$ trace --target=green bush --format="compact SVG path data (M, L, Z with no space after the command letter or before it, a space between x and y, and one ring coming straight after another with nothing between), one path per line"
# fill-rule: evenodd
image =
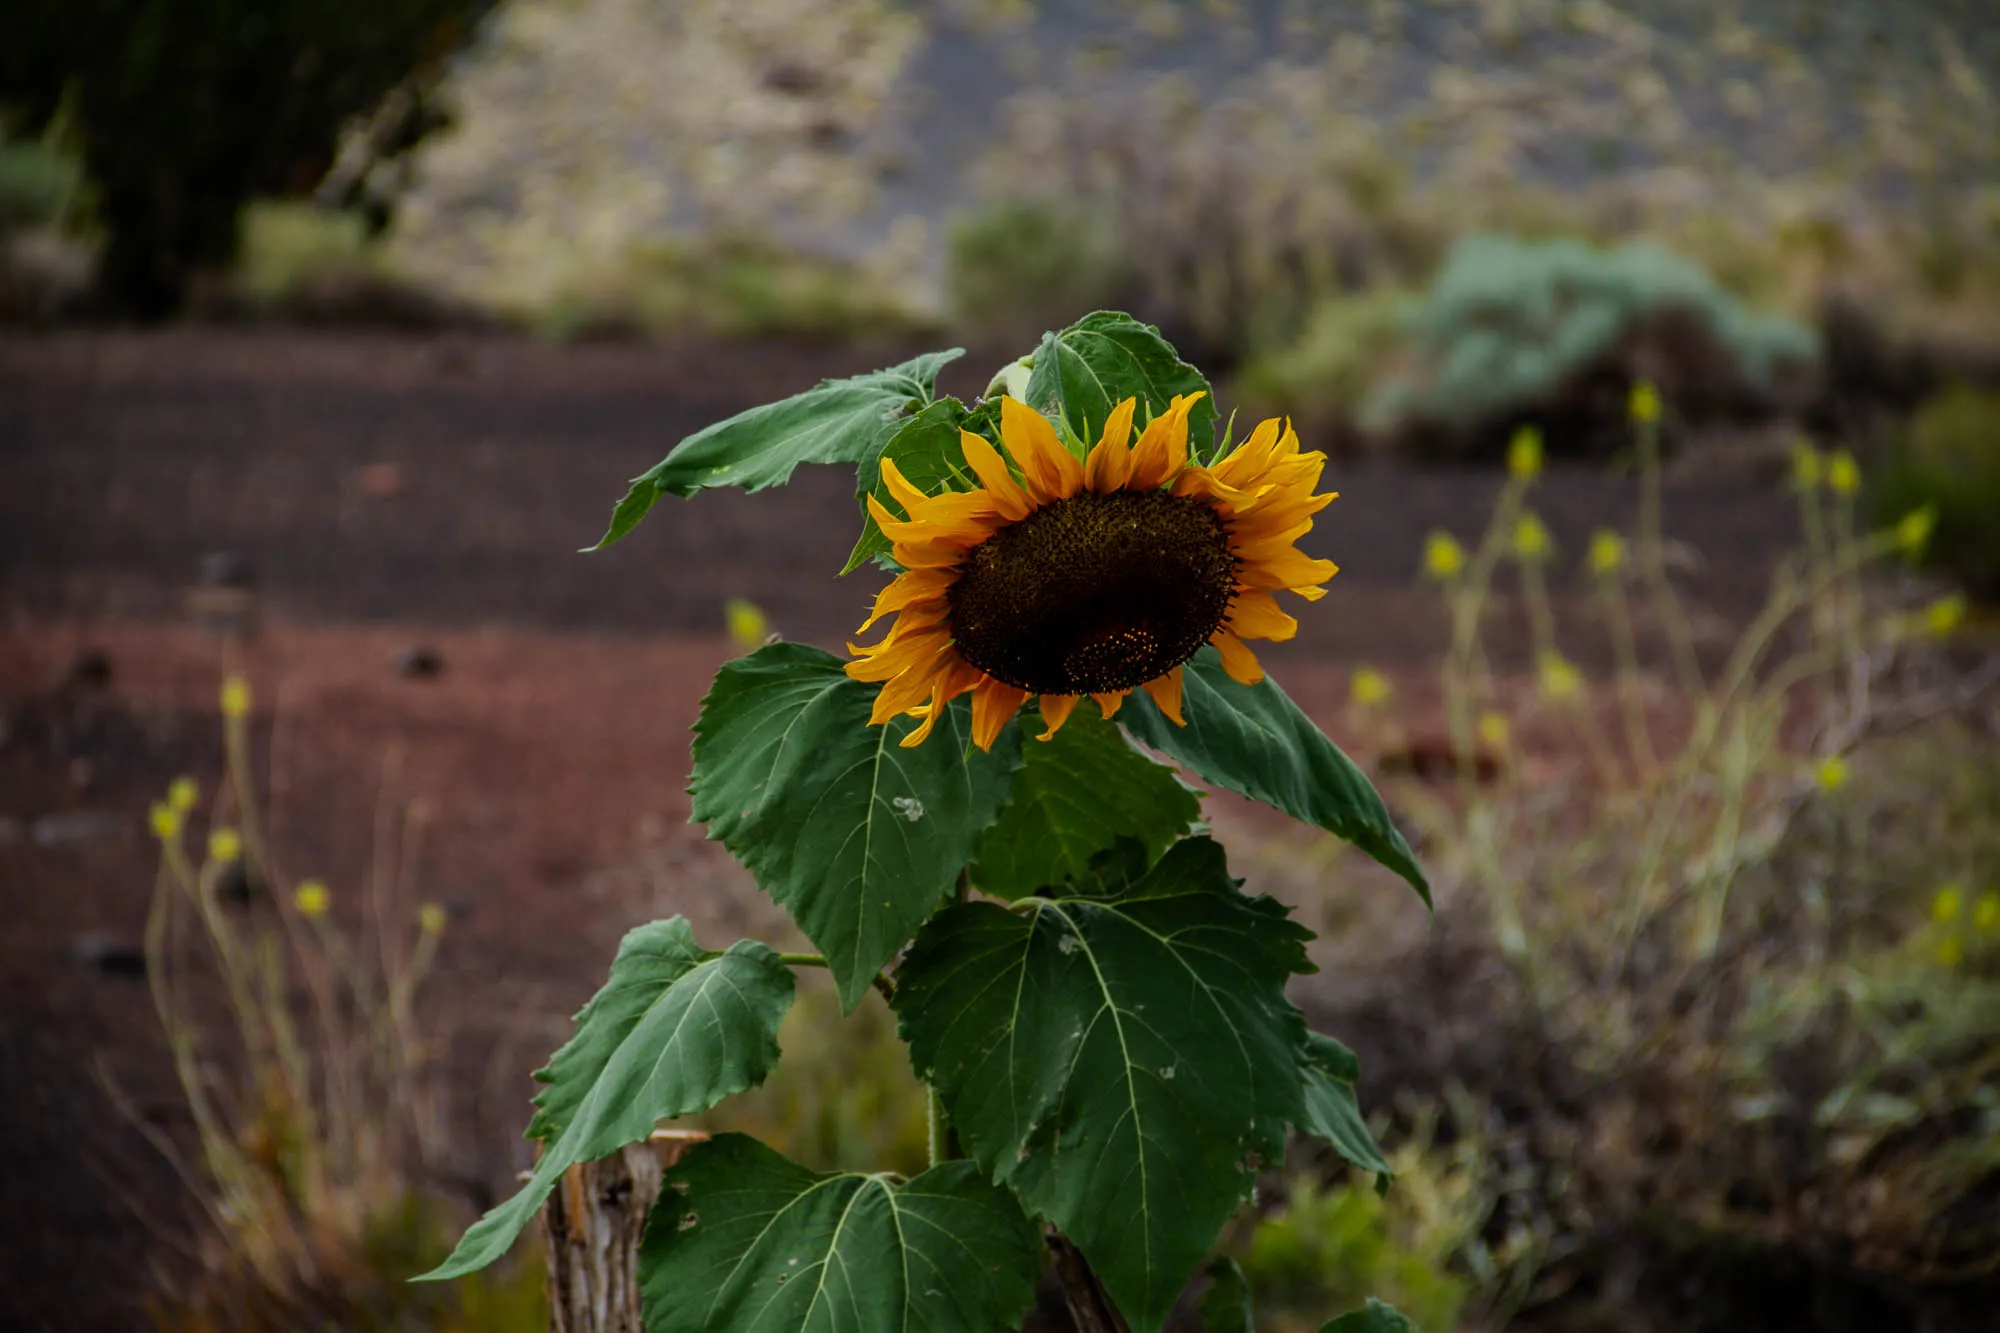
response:
M1267 409L1297 417L1302 426L1321 427L1352 418L1367 398L1384 364L1400 347L1403 314L1411 294L1397 287L1345 296L1316 302L1296 339L1252 355L1239 370L1237 387L1244 397Z
M1106 216L1088 209L1034 200L1003 200L959 218L950 232L946 285L953 314L969 329L998 338L1020 340L1066 324L1069 312L1080 306L1109 307L1117 305L1130 276L1113 224Z
M326 173L342 130L401 84L421 91L466 37L492 0L20 0L10 6L0 50L0 103L23 113L32 128L64 111L81 141L106 238L100 274L104 295L115 306L144 316L177 310L195 271L225 264L235 251L239 210L254 195L298 194L315 186ZM420 94L409 99L404 123L383 139L387 150L404 151L440 120Z
M84 182L81 166L76 160L45 141L0 142L0 236L22 229L59 227L67 220L81 197Z
M275 200L255 201L244 209L240 227L241 238L236 271L237 285L243 294L258 302L280 302L323 280L367 276L373 268L365 222L354 214L321 209L308 204Z
M1768 389L1781 369L1817 358L1814 335L1789 319L1752 313L1701 270L1657 246L1641 242L1604 249L1572 239L1529 241L1498 234L1475 234L1457 242L1426 294L1410 310L1406 330L1414 360L1412 373L1382 387L1368 404L1366 415L1381 426L1410 421L1465 427L1503 418L1549 400L1577 376L1620 352L1628 340L1670 320L1677 333L1653 351L1684 363L1653 369L1652 374L1678 402L1728 392L1717 376L1753 392Z
M1878 511L1892 521L1916 509L1931 508L1937 520L1923 552L1923 560L1965 582L1971 590L1989 599L2000 594L2000 394L1962 386L1933 397L1911 422L1904 440L1887 465L1876 492Z

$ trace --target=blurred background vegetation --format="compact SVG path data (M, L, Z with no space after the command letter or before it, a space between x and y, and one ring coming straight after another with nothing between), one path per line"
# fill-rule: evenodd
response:
M1271 1329L1304 1328L1375 1293L1434 1329L1988 1329L2000 1301L2000 775L1991 600L2000 594L2000 31L1987 0L278 0L13 0L0 42L0 316L31 328L177 319L491 331L553 340L967 340L996 362L1094 306L1124 307L1159 325L1244 413L1283 412L1343 461L1516 466L1485 533L1438 534L1428 572L1454 642L1420 699L1357 667L1342 742L1378 760L1439 878L1441 913L1420 939L1365 907L1367 871L1323 846L1263 838L1239 868L1330 931L1324 975L1299 996L1324 1027L1353 1034L1397 1177L1387 1194L1318 1157L1282 1163L1228 1241ZM1803 535L1763 617L1717 641L1681 642L1668 579L1705 558L1643 529L1558 553L1527 506L1542 454L1639 472L1729 470ZM770 1085L714 1113L813 1165L917 1162L924 1125L890 1020L871 999L854 1021L808 986L783 1033L788 1059ZM208 1294L163 1324L207 1328L244 1283L329 1309L303 1270L403 1272L447 1232L402 1178L334 1181L336 1202L240 1171L297 1247L258 1257L275 1226L220 1226ZM1610 667L1573 666L1547 600L1562 567L1608 633ZM1481 637L1495 619L1528 626L1526 667ZM512 1313L448 1326L526 1326L534 1294L492 1293ZM426 1321L356 1277L384 1328ZM239 1137L311 1096L273 1108L244 1092ZM1636 383L1665 407L1633 419Z

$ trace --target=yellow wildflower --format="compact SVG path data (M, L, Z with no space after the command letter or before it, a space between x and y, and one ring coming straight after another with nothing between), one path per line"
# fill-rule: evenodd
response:
M220 710L224 717L233 719L247 716L251 708L251 692L247 680L237 674L225 678L220 694Z
M1938 512L1933 504L1912 511L1899 520L1895 529L1895 538L1898 549L1906 556L1913 558L1921 555L1935 527Z
M1539 688L1546 699L1557 702L1574 698L1582 689L1583 677L1579 670L1558 652L1550 650L1542 652L1538 661Z
M1482 712L1477 720L1476 727L1478 739L1492 750L1503 751L1508 748L1510 740L1510 726L1506 716L1496 711Z
M1532 426L1524 426L1517 430L1510 441L1507 460L1510 474L1520 480L1533 480L1542 469L1543 455L1543 442L1540 432Z
M1942 926L1951 924L1959 918L1963 908L1963 896L1961 888L1957 883L1950 883L1940 888L1934 896L1931 906L1931 914L1933 921Z
M1632 387L1629 399L1629 413L1634 422L1645 424L1656 422L1661 415L1661 400L1656 388L1649 380L1639 380Z
M1851 496L1859 490L1861 479L1859 466L1852 453L1844 449L1834 451L1827 460L1826 473L1827 485L1835 492L1844 496Z
M234 828L223 827L212 830L209 840L209 858L219 864L228 864L237 860L242 854L242 839L240 833Z
M1989 890L1978 899L1973 916L1973 927L1982 934L1990 934L2000 930L2000 891Z
M1934 636L1948 635L1958 628L1965 618L1968 604L1964 594L1955 593L1934 601L1925 608L1924 614L1925 628Z
M1516 556L1523 561L1540 561L1549 555L1552 545L1552 539L1545 525L1535 513L1529 511L1521 514L1517 520L1513 536L1513 545Z
M419 919L420 927L424 934L435 936L443 931L447 923L447 912L443 906L434 902L424 902L419 909Z
M175 811L183 813L189 811L197 804L199 793L198 785L192 777L183 775L172 780L168 788L167 802Z
M767 640L771 632L767 616L758 604L742 598L730 598L725 605L725 617L729 636L741 650L748 652L762 646Z
M1434 579L1449 580L1461 572L1466 564L1465 551L1449 533L1438 531L1429 534L1426 543L1424 557L1425 572Z
M1826 470L1822 456L1808 441L1801 439L1792 448L1792 476L1794 484L1799 490L1813 490L1822 484Z
M1353 671L1350 680L1350 697L1353 703L1364 708L1372 708L1385 702L1391 695L1391 685L1386 676L1372 667L1360 666Z
M1600 530L1593 534L1587 554L1587 565L1592 573L1601 576L1613 574L1623 566L1626 556L1626 548L1623 539L1616 533L1609 530Z
M1843 756L1831 755L1823 759L1818 765L1815 772L1815 781L1824 792L1835 792L1847 783L1850 773L1849 764Z
M169 803L156 801L151 807L149 813L149 825L154 836L163 841L171 840L178 836L182 823L182 812Z
M322 881L314 879L301 882L295 891L294 903L300 914L312 920L322 917L330 907L330 892Z
M1949 969L1955 968L1961 961L1963 956L1963 940L1954 934L1939 940L1936 953L1937 961L1942 968Z

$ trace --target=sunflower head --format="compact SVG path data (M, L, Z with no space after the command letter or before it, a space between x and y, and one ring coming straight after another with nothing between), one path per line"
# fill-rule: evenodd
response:
M872 496L868 504L905 571L882 591L862 632L893 614L891 631L847 666L855 679L883 682L872 720L878 725L905 713L924 719L902 744L919 744L951 699L972 693L975 741L985 749L1027 698L1038 695L1047 740L1086 694L1110 717L1132 689L1143 687L1170 719L1181 724L1181 666L1205 644L1215 644L1233 678L1255 684L1263 672L1244 639L1288 640L1298 627L1271 595L1282 588L1316 600L1336 567L1301 554L1295 544L1334 495L1314 493L1325 461L1323 453L1303 453L1290 427L1271 419L1213 465L1194 465L1187 454L1188 416L1199 394L1180 397L1134 435L1135 399L1114 407L1096 444L1081 458L1066 448L1049 421L1012 397L1001 398L1000 449L974 433L961 432L961 446L979 489L926 495L884 458L883 480L908 517L900 518Z

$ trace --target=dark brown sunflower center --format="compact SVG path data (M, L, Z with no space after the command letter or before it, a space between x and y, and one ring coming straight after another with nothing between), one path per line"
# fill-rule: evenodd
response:
M1222 520L1208 505L1161 491L1086 492L1045 505L971 550L949 594L952 630L963 659L1005 683L1030 692L1057 694L1101 693L1136 687L1190 658L1222 624L1232 599L1237 564Z

